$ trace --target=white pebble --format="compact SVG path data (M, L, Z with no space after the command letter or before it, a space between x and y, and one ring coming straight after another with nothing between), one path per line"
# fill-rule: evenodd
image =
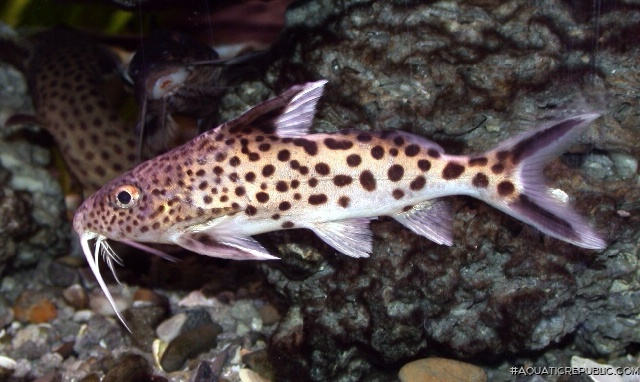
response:
M182 327L187 319L187 315L184 313L179 313L166 320L159 325L156 330L156 334L159 338L165 342L169 343L179 335Z
M0 355L0 368L2 368L6 370L11 370L15 369L16 363L16 361L11 358L4 356Z

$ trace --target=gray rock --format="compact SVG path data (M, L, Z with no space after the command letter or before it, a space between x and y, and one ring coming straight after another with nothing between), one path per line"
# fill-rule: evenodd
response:
M49 352L51 343L55 340L56 334L55 330L49 325L43 324L45 325L30 325L26 326L17 332L12 340L12 344L14 351L11 355L14 359L23 358L31 360L39 359Z
M46 168L50 163L49 150L33 144L18 137L17 128L8 129L3 126L0 130L0 203L8 202L7 198L19 198L11 203L13 207L13 211L3 211L1 220L10 219L16 220L4 223L20 227L19 232L2 232L7 227L0 227L0 242L7 243L0 248L0 274L7 264L18 266L33 266L39 259L61 254L66 248L70 234L69 227L65 221L65 207L61 189L57 182ZM3 125L7 118L13 114L31 112L30 100L26 92L26 86L19 73L7 65L0 63L0 98L3 102L0 106L0 124ZM9 33L3 30L2 35L5 36Z
M11 263L16 255L16 251L17 243L34 229L33 225L29 218L29 214L31 210L30 198L23 193L18 193L8 187L3 187L0 183L0 240L3 244L0 250L0 274L6 265Z
M102 349L116 349L123 346L130 346L131 342L129 337L124 333L126 329L121 326L121 324L99 315L93 315L87 323L87 325L78 335L74 346L74 350L80 357L85 358L96 353L102 355Z

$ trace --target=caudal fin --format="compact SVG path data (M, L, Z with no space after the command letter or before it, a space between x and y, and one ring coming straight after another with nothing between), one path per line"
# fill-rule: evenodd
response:
M487 154L493 164L491 168L496 177L496 185L484 200L520 220L530 224L549 235L584 248L595 249L602 249L606 247L606 243L571 206L562 196L554 194L545 184L543 173L544 166L552 159L564 152L585 129L601 115L595 113L576 116L544 126L502 144Z

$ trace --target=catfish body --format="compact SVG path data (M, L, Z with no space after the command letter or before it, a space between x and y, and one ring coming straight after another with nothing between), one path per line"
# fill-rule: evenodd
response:
M270 231L297 228L310 229L337 251L355 257L367 257L373 248L369 220L378 216L390 216L414 232L440 244L452 245L452 212L445 197L451 195L469 195L482 200L552 236L584 248L601 249L606 244L571 207L569 203L554 196L544 184L542 169L547 162L565 150L599 114L585 114L554 122L530 131L483 154L464 156L447 155L439 145L421 137L401 131L369 132L346 130L328 134L308 134L325 80L293 87L279 96L258 105L239 117L199 136L186 144L140 165L112 181L83 203L74 220L74 228L81 238L84 251L93 270L97 273L97 255L101 247L108 248L105 239L132 242L171 243L204 255L236 259L274 259L251 235ZM93 258L88 242L97 238L96 250Z

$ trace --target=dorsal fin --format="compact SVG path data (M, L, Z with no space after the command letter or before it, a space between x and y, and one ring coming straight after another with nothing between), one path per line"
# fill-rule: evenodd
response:
M283 137L299 137L307 134L312 124L316 105L323 92L324 85L328 82L325 80L293 86L280 95L256 105L240 116L220 126L216 131L234 133L247 133L255 129L259 129L268 134L273 134Z

